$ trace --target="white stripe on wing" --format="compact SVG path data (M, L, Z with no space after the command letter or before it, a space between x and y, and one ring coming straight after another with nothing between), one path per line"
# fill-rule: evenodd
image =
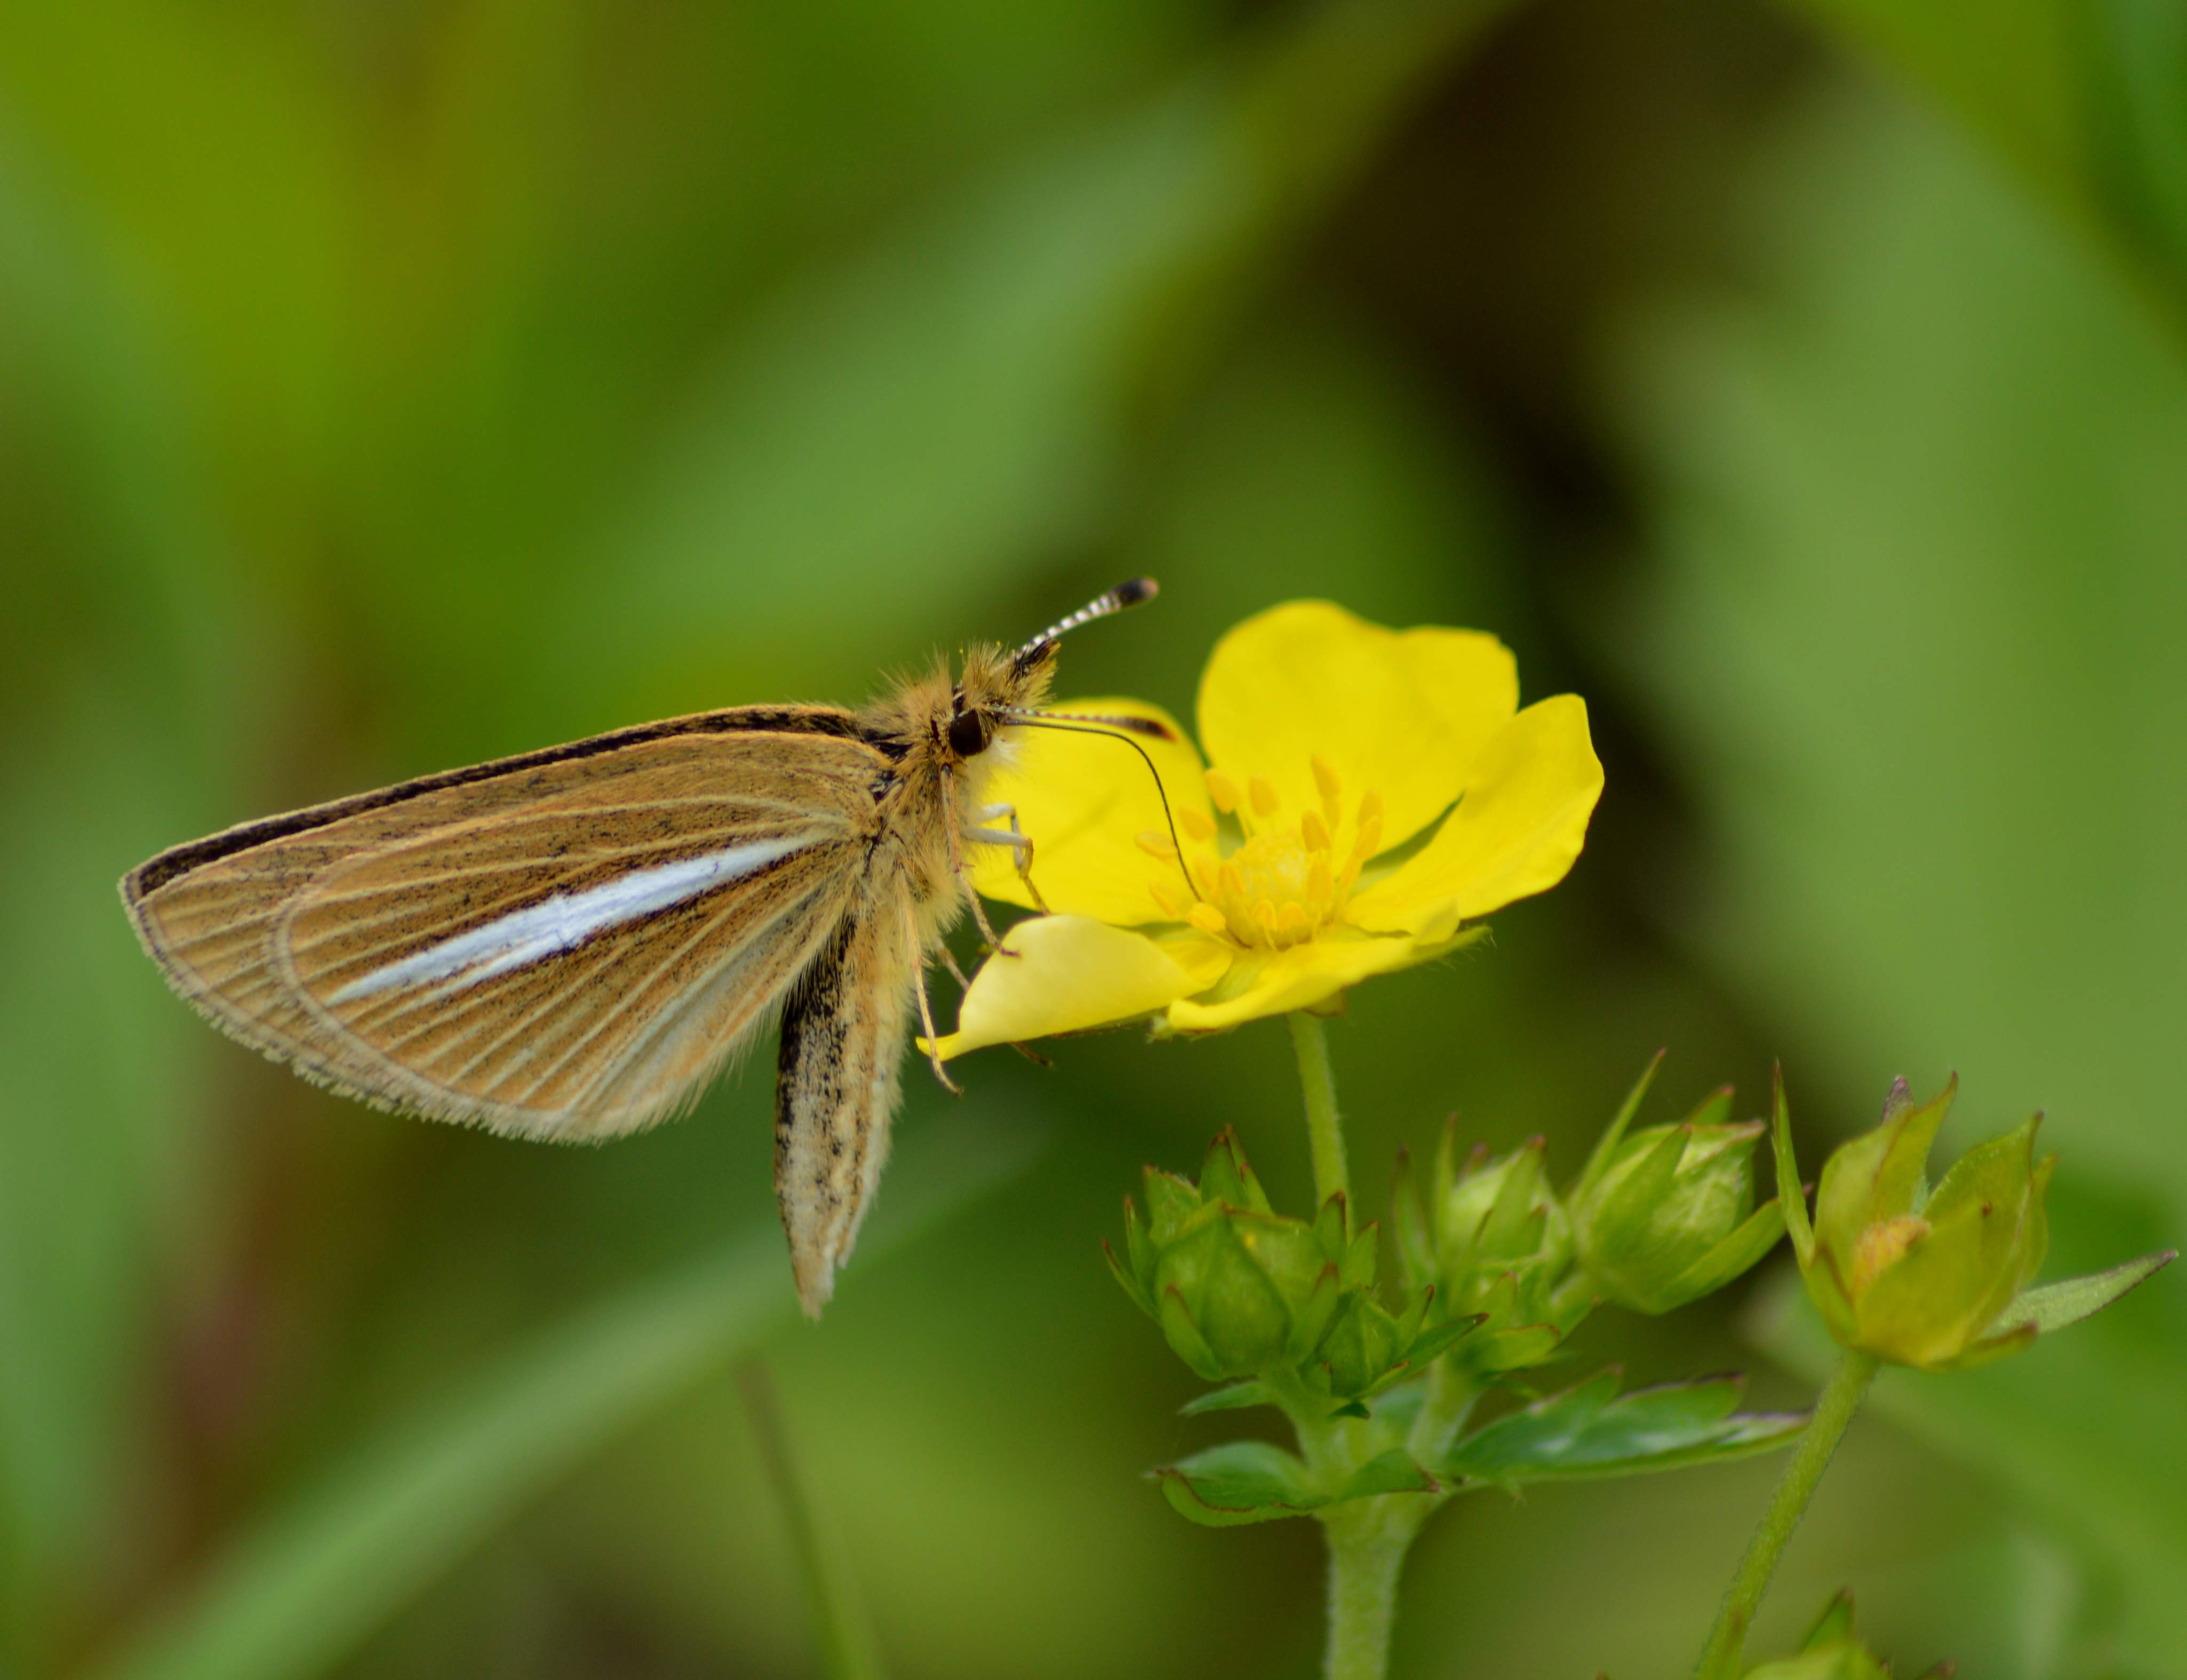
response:
M667 864L639 869L573 895L558 894L385 965L341 986L327 1001L337 1006L397 988L454 977L459 989L575 947L598 933L682 904L720 885L749 875L813 843L815 836L807 834L745 843Z

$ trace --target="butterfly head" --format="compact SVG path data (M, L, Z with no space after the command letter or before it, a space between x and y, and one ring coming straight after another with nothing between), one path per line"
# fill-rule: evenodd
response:
M953 688L947 715L937 720L937 742L957 761L972 760L987 750L1002 730L1041 705L1052 686L1059 638L1077 627L1152 598L1157 591L1153 580L1141 578L1116 587L1012 651L987 645L969 649L960 677Z

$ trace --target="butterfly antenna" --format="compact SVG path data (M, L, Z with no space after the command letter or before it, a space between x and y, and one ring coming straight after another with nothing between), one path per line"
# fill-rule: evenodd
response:
M1154 780L1178 868L1195 901L1204 901L1189 868L1184 864L1181 840L1163 782L1150 755L1132 735L1143 734L1167 742L1178 739L1172 730L1157 720L1136 716L1005 711L998 715L1011 725L1092 735L1117 740L1138 754Z
M1045 650L1062 635L1082 626L1155 598L1159 587L1152 578L1140 577L1126 582L1108 591L1026 643L1015 654L1015 661L1020 668L1027 667L1043 656Z

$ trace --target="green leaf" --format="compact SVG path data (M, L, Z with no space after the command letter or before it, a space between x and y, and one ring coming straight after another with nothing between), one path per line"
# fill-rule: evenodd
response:
M560 1476L707 1370L796 1316L780 1234L771 1219L713 1256L586 1310L490 1368L426 1413L357 1448L294 1498L255 1523L211 1565L171 1611L97 1672L103 1680L298 1680L323 1672L455 1561ZM931 1127L905 1139L857 1261L861 1267L1026 1166L1038 1148L1037 1133L1015 1125Z
M1441 1485L1402 1447L1389 1449L1360 1467L1346 1482L1336 1502L1390 1493L1434 1493L1441 1491Z
M1459 1441L1437 1471L1446 1478L1512 1486L1532 1481L1598 1478L1645 1473L1746 1456L1786 1443L1806 1423L1802 1414L1740 1414L1734 1412L1745 1379L1730 1376L1647 1389L1615 1399L1618 1374L1613 1368L1570 1390L1498 1419Z
M1109 121L1010 161L834 272L801 277L696 385L689 419L595 543L614 565L584 568L581 589L548 606L548 643L582 651L556 674L720 657L721 626L765 625L767 637L841 638L843 580L857 578L871 626L947 625L1032 552L1085 539L1148 406L1256 292L1251 280L1350 180L1449 56L1504 8L1501 0L1442 6L1340 3L1290 13L1222 62ZM766 565L723 567L722 554L767 555Z
M2039 1336L2083 1321L2114 1302L2176 1259L2179 1250L2167 1249L2095 1273L2032 1288L2021 1293L1984 1332L1990 1336L2007 1334L2030 1325Z
M2181 89L2187 85L2187 26L2171 0L2128 0L2094 6L2080 0L2004 0L1977 6L1954 0L1796 0L1800 6L1890 66L1972 131L2061 214L2062 226L2125 256L2167 295L2178 323L2187 324L2187 123L2181 115Z
M1305 1514L1330 1503L1329 1497L1315 1489L1306 1464L1294 1455L1266 1441L1238 1441L1223 1444L1151 1472L1173 1509L1192 1521L1211 1526L1228 1526Z

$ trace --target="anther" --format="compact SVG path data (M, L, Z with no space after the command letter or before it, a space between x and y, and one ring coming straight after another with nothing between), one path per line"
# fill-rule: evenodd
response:
M1221 912L1205 902L1195 902L1187 911L1186 919L1194 927L1208 935L1220 936L1228 931L1228 923Z
M1337 822L1340 808L1341 781L1337 773L1320 754L1313 754L1310 759L1310 767L1321 799L1325 820L1332 826Z
M1187 806L1180 808L1176 814L1179 829L1187 838L1195 842L1205 844L1214 840L1217 831L1214 821L1197 807Z
M1301 833L1307 848L1311 851L1325 853L1331 850L1332 840L1329 829L1319 812L1308 809L1302 815Z
M1177 855L1176 849L1168 836L1161 831L1150 829L1140 831L1135 837L1137 845L1152 857L1166 862L1173 860Z
M1235 783L1222 771L1211 767L1205 773L1206 784L1211 800L1217 810L1226 814L1236 813L1240 805L1240 795Z
M1273 816L1279 808L1279 801L1273 785L1263 776L1256 773L1250 780L1249 788L1252 807L1256 814L1263 817Z
M1182 919L1183 913L1183 901L1166 885L1160 883L1150 884L1150 891L1157 907L1167 918L1173 920Z

